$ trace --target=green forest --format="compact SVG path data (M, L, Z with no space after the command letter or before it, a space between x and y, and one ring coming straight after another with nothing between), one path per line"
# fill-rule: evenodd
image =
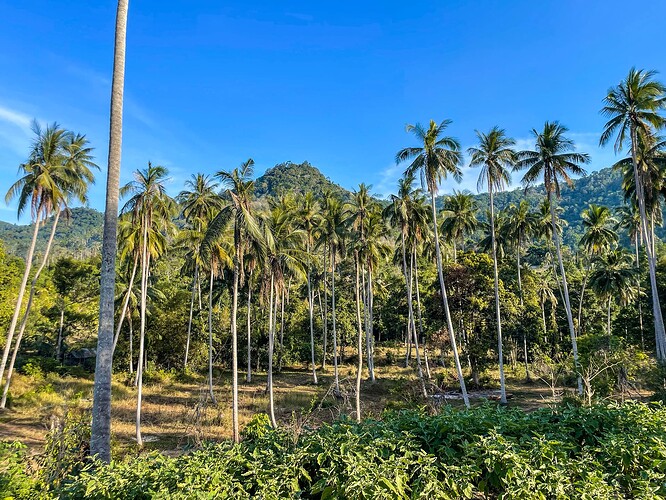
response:
M666 173L666 88L652 71L635 69L599 98L606 123L598 143L618 152L616 164L588 175L589 155L577 149L565 124L549 120L531 130L532 145L524 150L500 125L476 133L476 144L463 149L451 119L407 125L403 148L393 153L402 173L393 194L382 200L365 183L347 192L310 164L285 162L256 177L252 158L210 174L193 173L176 194L169 191L170 170L149 161L132 172L132 181L119 186L118 103L112 104L106 212L87 209L90 184L100 177L101 154L81 131L33 122L33 143L6 198L31 225L0 224L0 348L0 498L657 498L666 496L666 337L662 309L666 296L666 248L662 242ZM470 168L478 168L478 195L451 189ZM508 191L512 178L523 187Z

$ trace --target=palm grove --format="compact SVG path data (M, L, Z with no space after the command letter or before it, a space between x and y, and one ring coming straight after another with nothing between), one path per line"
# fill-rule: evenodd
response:
M239 441L239 370L248 383L256 370L266 371L270 422L278 426L273 391L284 365L305 364L315 385L320 372L332 370L336 397L350 397L350 412L359 422L363 414L363 385L375 382L378 362L398 363L414 367L422 397L457 383L463 404L470 406L467 386L481 387L485 374L497 375L501 402L506 404L505 364L523 369L525 378L544 375L544 366L565 366L562 384L591 399L594 357L602 354L611 366L622 366L625 380L635 352L651 352L658 363L666 362L666 340L658 290L661 278L655 227L662 224L661 200L666 192L665 141L658 135L664 124L665 89L652 72L632 69L622 82L608 91L601 110L607 121L599 142L627 155L613 166L623 174L624 207L588 206L581 215L584 233L576 242L565 242L558 203L561 187L584 173L589 156L576 150L565 126L553 121L532 130L533 147L523 152L501 127L476 132L477 144L465 152L450 133L450 120L407 126L412 144L396 153L396 162L405 167L396 194L378 201L364 183L351 193L290 191L259 199L255 197L252 159L212 175L194 174L174 199L167 193L168 169L150 164L133 172L134 180L119 189L121 204L107 206L107 224L117 224L113 259L103 258L101 288L113 294L116 306L99 317L108 330L110 313L113 336L99 343L95 409L110 405L110 378L99 375L111 359L116 372L129 373L136 390L136 440L142 445L141 412L143 379L147 371L160 368L205 372L209 402L216 405L216 372L222 366L232 371L232 437ZM4 273L16 274L13 312L2 317L7 332L1 364L4 409L10 392L13 371L23 351L38 351L61 361L69 338L94 339L97 310L83 314L72 294L85 295L90 303L100 293L98 256L84 261L62 256L53 262L49 255L59 219L67 217L70 204L84 201L96 166L86 137L54 124L44 128L34 124L35 139L20 178L7 192L7 201L17 199L19 214L29 210L35 228L23 267L3 259ZM488 212L483 212L472 194L460 192L438 199L441 183L462 178L467 153L470 167L480 167L478 189L488 193ZM542 183L545 196L537 207L524 202L496 207L496 197L511 183L511 174L520 175L526 188ZM39 229L49 217L54 224L43 254L34 251ZM32 311L40 286L58 298L42 311ZM402 359L378 359L380 345L403 346ZM345 385L340 365L355 365L355 378ZM92 420L102 431L111 416L107 409ZM108 459L103 440L92 448ZM116 275L109 290L108 272Z

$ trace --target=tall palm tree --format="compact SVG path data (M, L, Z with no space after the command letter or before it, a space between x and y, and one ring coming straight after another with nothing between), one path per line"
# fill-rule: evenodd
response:
M557 122L545 122L543 131L531 130L536 142L534 151L523 151L518 154L517 169L527 169L521 181L527 186L534 184L537 180L543 179L546 194L550 204L551 229L559 264L563 290L564 302L572 345L575 369L578 374L578 391L581 396L583 392L575 330L574 326L566 276L562 257L560 237L556 220L555 199L560 197L560 184L564 182L569 185L573 184L570 174L583 175L586 171L579 165L590 162L589 154L574 152L575 147L573 141L565 137L568 129Z
M42 192L40 201L45 207L52 206L51 211L55 212L50 235L40 265L32 278L29 295L8 369L0 408L4 410L16 359L21 343L33 302L37 283L41 274L47 263L61 213L69 214L68 204L71 199L77 199L82 203L87 203L87 188L95 180L91 169L98 168L93 161L92 150L85 136L66 131L62 136L62 141L51 142L59 133L59 127L55 124L43 131L35 124L37 135L30 161L36 162L43 178L42 182L46 189Z
M161 166L153 166L149 161L147 169L137 170L134 174L134 180L122 187L119 192L122 197L130 196L120 212L129 214L133 223L141 228L141 255L140 259L141 271L140 316L139 360L137 367L137 387L136 436L138 446L143 447L141 430L142 385L145 369L144 360L146 317L149 278L151 259L160 254L158 242L162 241L161 234L171 229L172 223L171 219L175 211L175 201L166 194L165 184L168 179L168 170Z
M221 210L209 224L205 237L202 243L202 251L206 254L210 254L214 244L222 235L230 224L233 228L234 253L233 264L233 281L231 323L232 351L232 433L235 443L240 441L238 414L238 346L237 323L238 301L239 286L244 278L244 256L249 236L258 241L262 240L262 233L253 211L252 202L254 183L251 179L253 172L254 163L253 159L249 159L236 168L230 171L218 171L216 176L226 188L225 192L231 202Z
M318 384L316 369L315 351L314 330L314 293L312 285L312 256L315 240L315 234L321 222L320 207L311 191L299 198L300 208L298 212L299 226L305 233L306 237L306 251L308 255L307 276L307 285L310 332L311 359L313 380L314 385Z
M443 207L441 228L443 235L453 243L453 252L454 262L457 262L457 248L458 242L463 243L466 236L470 235L476 230L478 223L477 216L477 205L471 193L465 192L454 192L454 194L445 197Z
M120 168L122 136L123 99L125 64L126 32L129 0L118 0L115 30L115 39L111 103L108 166L103 236L100 293L100 306L97 349L93 402L90 454L107 463L111 460L110 444L111 422L111 383L113 348L116 240L120 177Z
M610 210L606 207L594 204L590 204L588 208L583 211L581 215L584 232L579 243L586 253L590 262L594 257L607 253L617 241L618 237L613 228L617 221L613 218ZM588 266L584 276L579 302L578 317L577 323L579 332L582 332L582 310L585 291L589 276L590 266Z
M337 260L339 256L344 256L346 233L344 208L342 203L336 196L326 197L322 225L321 229L326 238L331 265L331 310L333 353L335 394L340 395L339 380L338 353L338 344L336 314L336 295L335 282L337 270Z
M536 214L531 211L527 200L521 200L518 205L511 205L508 209L508 218L506 226L506 238L508 242L515 250L518 287L521 310L523 312L524 302L524 297L522 284L521 261L521 253L524 246L530 238L536 234L537 230L538 220ZM526 376L526 380L530 380L528 355L527 340L527 332L523 328L523 352Z
M636 198L641 220L641 228L644 240L649 268L654 321L657 359L661 362L666 362L666 334L659 299L656 275L656 260L646 205L646 173L639 163L639 145L640 137L647 138L666 125L666 120L660 113L666 106L666 87L654 79L656 72L632 68L626 78L616 86L609 89L601 113L609 118L600 139L600 145L605 145L615 136L614 149L617 154L629 142L632 160Z
M66 199L67 194L63 190L69 178L68 173L63 167L65 162L64 149L67 140L68 132L55 123L43 130L35 120L32 126L35 136L28 160L18 168L24 175L10 187L5 197L7 203L18 197L18 216L21 216L29 204L34 228L32 238L26 257L24 271L6 340L0 367L0 383L3 376L19 318L30 272L38 233L41 223L47 219Z
M407 241L410 235L410 228L416 228L418 223L414 219L415 214L420 213L414 208L419 206L421 194L420 189L414 189L414 174L407 174L398 181L398 194L389 196L390 204L384 209L384 214L392 225L400 230L400 241L402 268L405 281L405 286L408 309L408 320L407 327L408 347L417 338L413 327L414 321L413 303L411 289L412 280L408 271L406 255L407 251ZM427 396L420 356L417 349L417 371L424 395ZM412 254L410 251L410 264Z
M185 183L185 189L180 192L176 199L181 207L181 212L185 219L191 232L187 242L189 250L188 254L193 263L193 273L186 345L184 359L184 368L187 367L192 327L193 315L196 291L200 279L199 274L200 264L200 246L205 225L211 220L213 216L221 207L222 201L217 192L218 184L206 175L199 173L191 176Z
M502 192L510 183L510 176L509 169L514 167L517 161L516 153L514 149L515 140L507 136L505 131L495 125L487 134L475 131L480 145L468 149L471 167L481 166L479 177L477 188L487 188L490 200L490 222L491 242L494 271L494 284L497 328L499 366L500 380L500 404L507 404L503 357L503 348L499 291L499 284L497 260L497 238L495 230L494 192Z
M607 306L607 334L610 342L611 336L611 307L614 299L619 299L620 303L625 304L629 302L634 297L636 290L634 286L635 270L631 257L624 249L615 249L597 255L593 271L590 278L590 285L600 298L606 302Z
M410 147L400 150L396 156L396 163L401 163L412 158L412 162L405 172L413 174L420 170L422 182L427 188L431 198L431 205L438 275L444 310L451 341L457 373L465 405L469 408L469 401L463 375L445 287L437 222L437 215L435 199L438 192L440 181L449 175L453 176L455 180L460 181L462 174L460 168L462 157L458 140L443 134L452 121L446 120L439 124L432 120L427 130L419 124L407 126L407 131L412 133L420 143L418 147Z

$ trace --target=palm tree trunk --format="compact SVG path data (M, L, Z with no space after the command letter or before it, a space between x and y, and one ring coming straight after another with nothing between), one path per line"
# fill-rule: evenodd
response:
M323 349L322 366L322 370L326 369L327 344L328 315L328 294L327 271L327 265L328 245L325 245L324 252L324 290L323 288L324 296L323 319Z
M636 263L637 275L636 279L637 291L637 301L639 317L639 321L641 341L641 348L644 352L645 349L644 334L643 317L642 312L641 289L640 267L639 256L639 251L638 230L634 237L634 243L636 258Z
M374 344L373 321L374 323L373 314L373 298L372 275L372 269L368 263L367 302L367 316L368 326L366 333L367 353L370 379L373 383L376 381L374 369Z
M656 277L656 261L653 243L648 225L642 179L639 172L636 149L638 140L636 127L632 123L631 128L631 150L637 201L639 208L641 223L641 228L644 239L649 267L655 334L656 355L657 359L660 363L666 363L666 333L664 329L664 323L659 299L657 282Z
M240 441L239 426L238 403L238 369L237 334L237 320L238 298L239 276L240 271L239 267L240 257L240 246L237 242L236 246L236 253L234 265L234 277L232 299L231 332L232 340L232 433L233 441L237 443ZM235 238L238 243L239 238Z
M360 263L359 260L358 252L355 252L355 278L356 311L358 332L357 338L358 356L356 380L356 393L355 397L356 407L356 418L357 422L361 422L360 392L361 388L362 366L362 338L363 336L361 314L361 304L359 272Z
M430 380L431 376L427 353L427 340L424 333L422 315L420 296L417 259L416 252L416 247L413 251L414 276L414 280L416 292L417 310L419 325L419 334L423 341L424 362L425 366L427 379Z
M148 225L148 221L144 215L143 225L142 260L141 290L140 299L140 339L136 383L138 388L137 395L136 422L136 435L137 445L142 449L143 443L141 433L142 384L142 380L144 371L146 367L144 357L145 340L147 288L149 263L148 261L149 257L147 249Z
M307 249L308 260L307 279L308 302L309 310L310 333L311 355L313 382L316 386L318 382L316 370L315 352L314 335L314 298L311 285L311 275L309 259L310 257L310 244L308 240Z
M93 400L90 454L107 463L111 460L110 446L111 426L111 386L114 310L115 278L115 266L117 238L117 223L122 136L122 118L125 60L126 31L129 0L118 0L118 5L116 21L111 107L108 167L102 248L99 325Z
M247 367L246 382L250 383L252 379L251 356L251 316L252 308L251 304L252 284L252 278L253 270L250 270L248 281L248 289L247 312Z
M588 281L591 267L589 264L584 275L584 280L582 285L580 298L579 302L579 306L577 322L578 328L578 335L582 334L582 309L583 305L584 295Z
M214 394L213 383L213 331L212 324L213 296L213 290L214 274L215 266L211 260L210 280L209 287L208 322L209 337L208 342L208 378L209 392L213 405L218 405Z
M437 215L435 201L435 195L431 191L431 206L433 218L433 226L436 251L436 261L439 281L443 304L447 323L447 327L450 337L457 373L461 389L462 397L466 407L470 408L469 400L464 379L460 362L456 339L453 327L444 280L443 273L441 253L439 239L437 223Z
M423 372L419 346L418 334L417 333L413 308L413 305L409 311L409 320L412 334L412 338L414 343L415 355L417 363L417 372L423 395L426 399L428 395ZM410 301L412 300L413 284L414 254L410 252L410 264L407 278L408 280L408 294Z
M14 311L7 336L3 353L2 360L0 363L0 383L5 372L6 365L20 314L30 272L32 265L32 261L41 219L41 212L39 212L34 223L32 240L26 256L24 273L22 279Z
M267 381L269 396L269 413L272 427L277 429L277 424L275 416L274 405L273 376L273 363L274 341L274 289L274 276L271 271L270 288L269 313L269 335L268 358ZM275 312L277 308L277 304L275 304ZM275 320L277 319L275 313Z
M285 318L284 314L285 308L285 289L283 288L282 292L282 296L280 301L281 313L280 339L279 343L280 343L279 347L278 360L278 372L282 372L282 365L284 345L284 332Z
M56 360L60 363L61 356L61 352L63 337L64 320L65 306L65 301L63 297L61 304L60 316L59 325L58 336L56 346Z
M521 264L520 257L522 236L519 232L518 238L518 242L516 250L517 262L517 273L519 292L519 296L521 311L521 315L523 314L523 310L524 304L522 283L521 272ZM528 356L527 337L527 332L523 327L523 340L524 360L526 376L526 381L530 381L529 366ZM544 327L545 325L545 315L544 317ZM545 328L544 333L545 335Z
M583 395L583 390L580 367L575 329L573 323L572 312L570 304L567 280L562 258L560 241L555 218L555 206L552 191L549 195L552 231L558 259L562 281L563 292L563 296L565 304L565 309L571 338L574 363L574 368L577 375L578 394Z
M136 274L137 268L138 268L139 254L137 253L134 260L133 267L127 290L124 298L122 310L120 318L117 326L115 335L113 341L113 353L115 351L124 320L126 315ZM188 341L189 339L189 332L188 334Z
M609 350L611 347L611 303L612 297L610 296L608 297L607 306L607 326L608 344Z
M332 317L333 352L334 373L335 385L335 393L337 397L340 393L339 384L338 359L337 334L336 325L336 305L335 282L336 265L335 252L332 252L332 271L331 275L332 281L332 295L331 297L332 303L331 307Z
M494 199L492 186L489 182L490 208L491 236L493 259L494 283L496 317L497 325L498 356L499 364L500 386L500 404L507 404L505 378L504 372L503 349L503 344L501 324L501 316L499 290L499 283L497 259L497 254L495 230L494 207Z
M194 306L196 295L196 290L198 278L198 272L199 268L198 261L195 265L194 277L192 283L191 298L189 314L187 335L185 353L184 360L184 364L183 366L186 370L188 361L192 327Z
M128 317L129 333L129 372L131 375L134 371L133 364L133 326L132 322L131 311Z
M57 209L53 224L43 257L42 261L33 278L31 283L28 301L25 310L19 329L19 333L16 340L6 377L6 381L0 405L0 409L4 409L6 405L6 401L12 377L15 362L26 326L33 301L37 282L43 270L46 265L55 234L61 211Z

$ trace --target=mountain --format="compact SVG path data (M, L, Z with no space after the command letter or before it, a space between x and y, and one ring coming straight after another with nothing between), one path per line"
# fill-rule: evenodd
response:
M258 198L265 198L271 196L277 196L289 192L301 194L308 192L312 192L319 198L324 191L328 190L344 198L349 197L349 192L323 175L318 169L312 166L308 161L298 164L287 162L279 164L269 169L255 181L255 193Z
M559 205L564 209L563 216L569 223L564 236L568 245L577 242L582 232L580 214L591 202L613 208L623 204L623 194L621 188L621 175L607 167L575 180L573 187L563 186ZM268 197L290 192L302 193L310 191L319 197L327 189L347 199L351 193L333 182L308 162L298 164L286 162L269 169L255 181L255 193L261 204L264 205ZM65 254L80 256L98 252L101 245L103 215L94 209L84 208L71 209L71 220L61 220L57 229L53 252L54 256ZM0 221L0 239L8 253L23 257L29 244L33 225L17 225ZM534 209L544 198L543 186L539 185L526 191L522 188L496 194L496 207L501 210L526 198ZM50 219L40 230L36 252L43 252L52 226ZM479 207L480 216L484 217L488 207L488 194L483 193L474 195ZM666 234L664 228L658 228L657 233L662 239ZM437 205L441 208L445 195L437 198Z
M98 252L101 246L103 219L103 214L97 210L81 207L70 210L70 218L61 217L55 235L52 253L54 257L64 254L81 256ZM34 225L19 225L0 221L0 239L8 253L23 257L26 253L32 237ZM35 253L43 253L52 228L53 218L49 218L39 230Z

